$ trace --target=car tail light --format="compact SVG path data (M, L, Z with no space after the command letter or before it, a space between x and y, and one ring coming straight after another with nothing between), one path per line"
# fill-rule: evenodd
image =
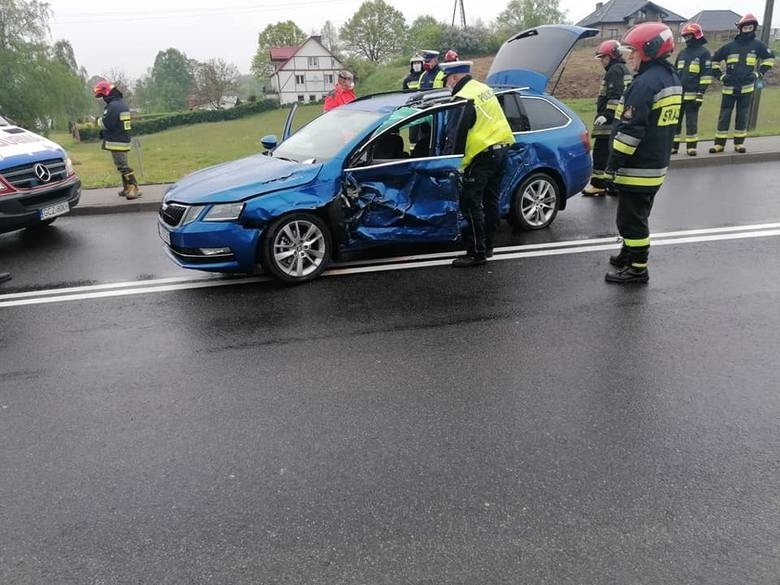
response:
M17 192L17 190L7 182L5 180L1 175L0 177L0 196L12 194Z
M591 152L591 142L588 130L585 130L581 135L581 139L585 148L586 152L589 153Z

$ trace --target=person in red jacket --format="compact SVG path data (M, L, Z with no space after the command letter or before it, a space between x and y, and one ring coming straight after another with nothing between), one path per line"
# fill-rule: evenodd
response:
M326 112L337 107L348 103L356 99L354 88L354 76L348 71L344 70L339 72L337 82L334 88L324 99L324 111Z

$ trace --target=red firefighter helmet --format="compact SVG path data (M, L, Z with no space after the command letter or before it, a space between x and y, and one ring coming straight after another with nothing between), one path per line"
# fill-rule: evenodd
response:
M681 36L685 36L689 35L693 36L697 40L703 38L703 31L701 27L698 23L687 23L682 27L681 32Z
M639 53L642 62L648 62L653 60L665 58L674 51L674 35L668 26L660 22L644 22L630 29L623 40L623 44L629 46Z
M94 88L94 94L96 98L105 97L109 95L111 91L115 86L108 81L102 80L97 83Z
M758 26L758 21L756 17L751 13L746 13L736 24L737 28L740 29L744 26L751 25L751 24L756 27Z
M446 62L451 62L458 61L459 59L458 53L454 50L450 49L445 53L444 60Z
M620 48L620 42L614 39L610 39L602 42L598 47L595 54L597 58L605 56L615 59L621 57Z

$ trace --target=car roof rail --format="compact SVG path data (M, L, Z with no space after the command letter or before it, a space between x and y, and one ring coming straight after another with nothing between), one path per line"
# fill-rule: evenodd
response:
M453 96L449 88L445 89L441 89L418 91L411 94L405 105L408 106L424 107L435 104L450 101Z

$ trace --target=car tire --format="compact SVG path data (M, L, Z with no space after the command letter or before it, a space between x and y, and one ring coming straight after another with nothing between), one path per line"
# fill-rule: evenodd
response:
M512 225L523 231L538 230L546 228L553 222L559 210L561 194L559 185L555 179L546 173L538 172L527 177L516 191L512 201L510 213L510 218Z
M263 239L261 260L264 268L275 277L288 284L298 284L315 279L325 270L332 256L332 243L330 231L324 221L318 216L308 213L293 213L281 217L273 222L266 231Z

